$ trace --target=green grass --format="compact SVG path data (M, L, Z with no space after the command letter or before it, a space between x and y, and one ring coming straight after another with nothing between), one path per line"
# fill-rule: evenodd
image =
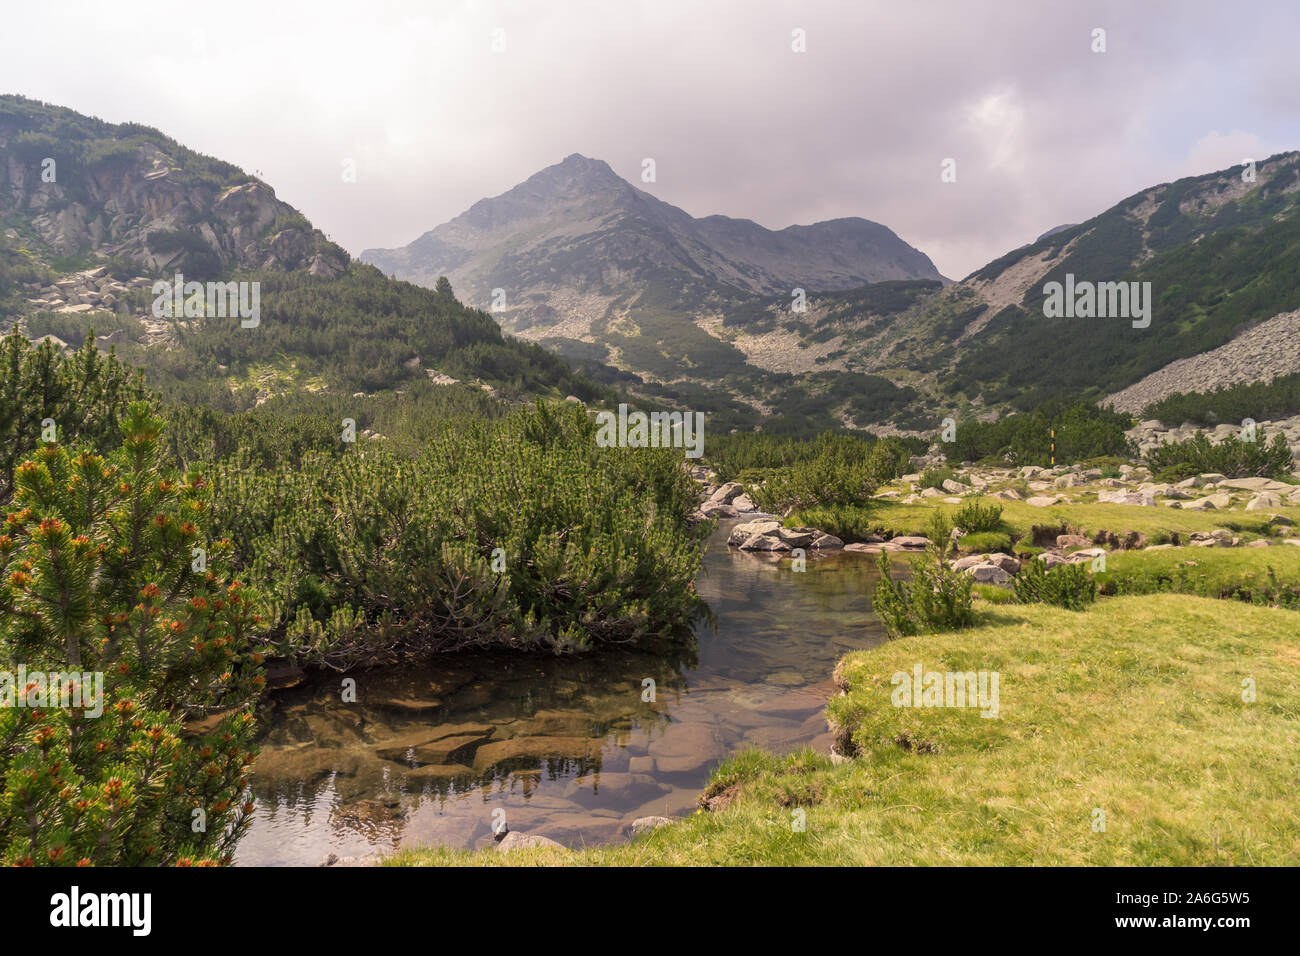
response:
M840 538L847 543L862 541L880 525L876 509L866 506L820 505L797 512L785 520L786 527L812 527Z
M959 539L958 546L961 551L968 554L979 554L997 552L1009 552L1011 548L1011 540L1008 534L1000 532L979 532L967 535Z
M961 632L908 638L847 656L836 675L847 696L833 698L828 709L839 733L853 741L861 756L839 766L809 751L782 757L746 750L717 768L709 791L736 794L727 810L697 814L630 843L576 851L524 850L505 855L436 849L405 851L389 861L396 865L1196 865L1295 865L1300 862L1300 823L1293 806L1300 775L1295 756L1300 724L1300 617L1295 612L1185 596L1155 595L1108 599L1081 613L1044 606L984 606L981 626ZM891 707L891 675L919 663L927 670L998 670L1000 717L984 720L976 709ZM1245 679L1254 681L1256 701L1243 702ZM806 814L805 833L791 826L798 809ZM1093 830L1096 809L1106 814L1105 832Z
M1218 598L1233 598L1255 603L1300 607L1300 547L1283 545L1266 548L1205 548L1185 547L1156 551L1143 550L1113 553L1107 556L1107 570L1096 576L1102 594L1147 594L1159 592L1172 592Z
M1129 530L1143 533L1153 544L1167 539L1169 535L1228 528L1242 533L1243 539L1270 534L1267 514L1239 510L1199 512L1161 506L1149 507L1089 502L1038 507L1015 501L1005 501L1002 516L1003 525L1019 538L1028 535L1033 527L1064 524L1090 535L1104 529L1118 534ZM880 499L872 503L871 522L873 531L890 535L923 534L931 513L935 507L947 509L950 516L961 506L946 504L939 499L911 504ZM1300 507L1289 506L1273 509L1269 512L1285 515L1300 525Z

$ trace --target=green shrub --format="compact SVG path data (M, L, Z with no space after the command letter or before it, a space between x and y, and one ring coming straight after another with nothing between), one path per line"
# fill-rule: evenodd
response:
M1020 570L1013 580L1013 592L1017 603L1045 603L1072 610L1082 610L1096 599L1097 584L1084 563L1058 565L1048 571L1043 562L1035 558L1023 562Z
M953 524L968 534L980 532L992 532L1001 528L1003 508L1001 504L986 503L982 497L977 496L970 499L952 515Z
M370 659L485 647L563 651L634 641L687 626L699 605L692 586L699 566L702 526L692 527L686 519L698 502L697 487L684 471L679 449L598 447L593 424L580 406L529 407L497 422L450 423L412 458L366 440L342 454L304 453L299 463L267 469L239 455L212 465L215 526L236 544L246 578L274 601L273 633L280 654L343 668Z
M32 339L39 339L47 335L53 335L75 348L81 348L91 331L99 338L122 331L125 339L138 340L143 337L144 327L140 319L130 315L120 315L109 312L99 312L88 316L72 313L39 312L27 317L27 330Z
M1175 426L1184 422L1210 426L1225 422L1240 422L1247 418L1260 420L1285 418L1300 413L1300 372L1275 377L1269 382L1244 383L1220 388L1206 393L1176 393L1146 407L1142 414L1143 419L1157 419L1168 425Z
M1100 457L1131 458L1135 450L1124 432L1132 423L1131 417L1088 402L1065 403L1060 401L1048 401L1031 413L1011 414L991 422L969 420L958 424L951 458L974 461L989 458L1017 466L1031 465L1070 464Z
M1175 484L1188 478L1196 476L1202 472L1197 466L1188 462L1183 462L1160 469L1158 472L1153 472L1153 480L1158 483Z
M116 448L121 441L120 415L127 402L145 397L145 390L136 373L115 358L103 356L89 342L74 354L66 355L49 342L33 347L23 335L11 334L0 345L0 506L7 504L13 492L14 470L19 462L35 450L42 437L47 419L53 422L58 440L65 444L86 443L102 454Z
M972 580L970 576L953 570L945 559L946 548L932 541L925 555L910 558L912 577L906 581L892 579L889 556L882 553L877 560L881 576L873 595L873 609L883 622L888 636L892 639L917 634L960 629L972 625L975 618L972 599Z
M916 441L894 438L876 439L869 436L824 432L811 439L761 433L710 434L706 447L706 459L721 481L741 480L743 474L767 473L817 459L831 459L852 463L872 462L878 484L890 481L904 473L910 456L916 449Z
M15 499L0 542L0 665L12 674L22 665L28 673L101 675L92 707L31 702L29 687L14 688L29 704L0 706L0 859L10 865L164 865L228 861L235 843L251 820L246 778L254 755L255 705L264 681L251 637L259 622L250 594L229 577L229 543L212 541L204 532L209 488L198 475L179 476L165 468L160 425L144 403L133 403L123 416L123 446L107 459L87 451L71 455L62 445L44 444L17 470ZM185 727L187 719L210 716L216 721L203 731ZM206 571L195 568L196 548L206 549Z
M956 472L948 466L928 469L922 472L919 484L922 489L931 488L942 490L944 481L949 480L956 480Z
M765 511L777 514L820 506L865 506L879 485L897 478L907 461L906 447L891 439L868 443L860 439L847 439L842 436L824 435L810 443L782 443L772 439L773 447L795 459L789 463L765 472L762 481L747 485L756 504ZM724 473L735 467L740 452L733 452L729 463L723 466ZM748 468L743 474L754 474Z
M1205 433L1199 432L1187 441L1162 443L1147 453L1146 460L1153 473L1163 473L1168 469L1181 467L1193 469L1191 474L1220 473L1229 478L1256 477L1278 478L1289 474L1295 465L1284 435L1276 434L1267 444L1261 441L1247 442L1234 435L1228 435L1221 443L1213 444Z
M796 512L786 519L785 524L790 527L812 527L836 536L849 543L865 540L876 528L871 509L861 506L847 505L843 506L813 507Z

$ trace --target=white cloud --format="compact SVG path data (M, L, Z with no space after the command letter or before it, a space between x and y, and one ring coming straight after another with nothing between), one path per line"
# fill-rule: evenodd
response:
M635 182L642 156L656 157L660 178L650 191L698 216L722 212L773 227L857 215L884 223L930 255L944 274L959 277L1058 223L1084 220L1142 187L1299 145L1293 37L1300 32L1300 7L1283 0L1253 4L1249 16L1225 18L1213 0L1151 6L1116 0L1047 5L1035 0L931 0L925 4L843 3L797 5L781 0L567 0L552 3L319 0L309 5L252 0L88 3L46 0L7 7L0 42L0 90L22 93L110 119L151 124L192 147L262 173L277 192L352 251L401 244L574 151L604 159ZM948 155L958 159L959 183L940 184L937 162ZM1109 53L1090 53L1090 30L1107 27ZM341 183L340 162L357 159L358 183ZM807 53L790 51L790 30L807 30ZM507 53L491 53L492 29L506 30Z

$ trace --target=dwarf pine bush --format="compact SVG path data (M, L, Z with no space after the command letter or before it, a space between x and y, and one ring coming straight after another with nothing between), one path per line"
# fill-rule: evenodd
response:
M15 495L0 542L0 860L17 865L156 865L224 863L250 820L245 781L255 752L253 704L264 682L249 636L259 621L242 586L217 572L229 566L229 545L205 538L209 488L199 475L178 475L162 466L161 423L138 401L123 412L121 447L108 457L45 443L15 471ZM71 697L72 676L94 699Z
M305 454L294 467L256 468L237 456L213 467L215 525L237 544L242 574L273 602L272 629L279 653L340 668L390 657L485 646L562 651L635 640L687 624L699 605L692 586L700 563L699 539L704 530L686 521L698 498L678 449L602 448L583 409L570 405L531 407L497 422L462 422L429 439L414 458L395 453L378 442L359 442L341 455Z
M975 496L953 514L953 523L964 532L968 534L998 531L1002 525L1003 506L995 503L985 503L982 497Z
M1153 472L1158 473L1177 468L1185 469L1189 474L1220 473L1229 478L1256 477L1279 478L1289 473L1295 465L1284 435L1276 433L1268 443L1244 441L1235 435L1228 435L1222 442L1215 444L1201 431L1186 441L1162 443L1146 454L1146 462Z
M1082 610L1095 601L1097 592L1097 583L1083 563L1063 564L1049 570L1042 561L1032 558L1023 561L1021 569L1013 579L1013 595L1017 603L1045 603L1071 610Z
M121 439L119 417L129 401L145 398L145 390L137 374L111 356L102 356L89 336L79 351L66 356L50 341L34 347L24 336L13 333L0 342L0 506L6 505L13 496L15 467L34 451L49 426L55 430L58 440L65 443L85 443L102 452L114 449Z
M872 608L884 623L888 637L892 639L919 634L960 629L973 625L975 619L972 595L973 578L951 568L947 562L952 526L941 512L935 512L927 530L930 541L925 554L910 558L912 576L910 580L893 580L889 556L883 552L877 559L881 576L873 596Z

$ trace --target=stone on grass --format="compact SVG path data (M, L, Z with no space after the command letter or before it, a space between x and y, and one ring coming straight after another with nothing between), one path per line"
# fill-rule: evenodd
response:
M497 845L497 852L505 853L524 848L543 847L551 847L563 850L568 849L561 844L548 838L534 834L527 834L516 831L509 831Z

